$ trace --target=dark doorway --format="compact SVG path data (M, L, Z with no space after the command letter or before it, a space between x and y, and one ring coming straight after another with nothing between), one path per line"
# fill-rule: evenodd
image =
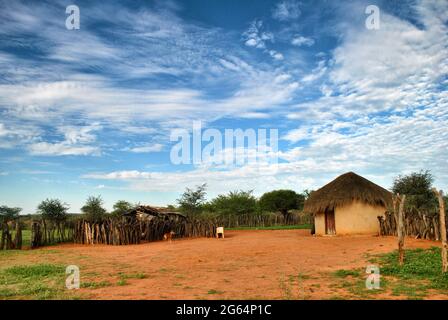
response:
M335 217L334 210L326 210L325 213L325 233L328 235L334 235L336 234L335 223Z

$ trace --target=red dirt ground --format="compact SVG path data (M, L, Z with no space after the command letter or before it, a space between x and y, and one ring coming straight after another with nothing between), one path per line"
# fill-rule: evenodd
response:
M341 269L364 268L368 265L368 256L393 251L397 245L396 237L357 236L335 237L314 237L309 235L309 230L282 230L264 231L226 231L226 239L208 239L204 238L175 240L171 243L167 242L156 242L130 246L78 245L62 245L35 250L27 255L14 257L10 264L39 263L57 263L79 265L81 272L81 281L109 281L112 285L100 288L83 288L78 291L83 297L94 299L326 299L336 296L344 297L344 292L334 286L331 272ZM406 239L406 248L427 248L441 244L425 240ZM146 278L127 278L125 285L117 285L121 273L126 275L145 274ZM385 296L380 298L398 298Z

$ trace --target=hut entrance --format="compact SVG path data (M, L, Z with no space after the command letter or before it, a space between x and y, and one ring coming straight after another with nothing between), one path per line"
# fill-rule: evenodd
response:
M325 233L328 235L334 235L336 234L335 225L335 217L334 210L326 210L325 213Z

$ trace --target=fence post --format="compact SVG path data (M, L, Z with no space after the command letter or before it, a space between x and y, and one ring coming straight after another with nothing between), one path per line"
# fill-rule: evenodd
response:
M406 197L406 195L402 195L404 196L399 197L400 202L399 206L398 219L398 241L399 261L399 265L403 266L404 260L404 205Z
M447 241L446 221L445 218L445 206L443 196L443 190L437 191L437 189L433 187L433 192L434 192L438 199L439 205L439 210L440 228L440 232L442 243L442 272L445 273L448 271L448 265L447 246L448 248Z
M33 221L35 222L32 222L31 231L31 249L36 248L42 245L42 240L41 225L37 222Z
M14 242L15 249L20 250L21 250L22 246L22 237L21 222L18 220L17 219L16 226L16 232Z

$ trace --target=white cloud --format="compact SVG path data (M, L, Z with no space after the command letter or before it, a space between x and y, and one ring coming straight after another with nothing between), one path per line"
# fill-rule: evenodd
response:
M291 0L287 0L277 4L277 5L273 11L272 15L274 19L276 19L280 21L288 21L298 19L301 14L301 11L299 7L299 2Z
M255 46L259 45L259 41L257 41L257 40L253 38L250 38L246 40L245 44L248 46L253 47L257 47Z
M283 54L280 53L274 50L270 50L269 53L273 59L274 58L276 60L283 60L284 58Z
M96 136L91 132L102 129L99 124L93 124L93 125L81 127L77 126L69 126L59 127L59 131L63 133L65 137L65 139L69 144L86 143L92 142L96 140Z
M41 142L29 145L28 149L32 155L38 155L54 156L77 155L98 155L100 151L98 147L90 146L74 146L69 144L65 142L59 143L54 143Z
M302 36L296 36L291 40L291 44L295 46L306 46L310 47L310 46L314 45L315 41L311 38L304 37Z
M263 25L263 21L259 20L253 20L250 24L247 30L243 33L243 37L246 46L254 47L262 49L266 47L266 42L274 42L274 35L270 32L264 31Z
M276 177L273 173L277 169L271 166L259 167L246 166L242 168L236 168L228 170L220 170L214 171L207 168L201 168L186 172L152 172L130 171L120 171L101 174L102 173L84 175L83 178L87 179L121 181L128 184L128 188L132 190L149 191L160 191L165 192L175 190L181 192L185 187L189 187L206 182L211 192L219 192L223 190L230 190L241 189L242 184L246 189L252 189L259 193L264 189L263 185L289 185L288 180L281 181L280 177Z
M259 20L255 20L251 22L249 27L243 34L243 40L245 41L245 45L251 47L261 49L265 52L269 54L272 58L278 61L283 60L284 58L283 54L275 50L268 48L268 43L273 43L275 39L274 34L270 32L264 31L263 21ZM227 63L221 61L227 68L231 69L232 67Z
M289 131L283 138L285 140L295 143L302 140L310 138L310 129L308 128L301 128L297 129L294 129Z
M310 73L303 77L302 80L303 82L307 82L309 83L319 79L324 76L327 71L326 63L325 60L321 60L320 62L319 60L317 67L313 69ZM328 91L323 91L324 94L324 92L328 93Z
M63 141L54 143L44 142L36 142L30 143L27 147L29 152L34 155L60 156L71 155L97 155L101 154L99 146L88 145L96 141L96 136L91 132L101 130L102 127L99 124L95 123L88 126L80 126L76 127L70 126L62 126L57 129L65 138Z
M448 73L448 29L444 17L433 19L448 9L448 3L436 2L420 2L416 7L418 14L417 18L426 27L422 30L407 21L382 13L382 29L371 32L364 28L353 28L346 33L340 46L335 49L330 66L321 65L310 74L305 76L303 80L311 82L327 71L328 78L323 87L325 96L313 102L304 102L297 106L297 110L288 114L290 119L314 119L359 117L379 112L417 111L420 107L430 110L439 110L446 100L440 86L442 80Z
M0 137L8 135L8 131L3 123L0 123Z
M15 123L9 124L8 129L2 122L0 125L0 148L7 149L11 149L16 147L20 145L26 144L34 141L40 132L40 130L31 125L19 123ZM7 119L4 120L7 121Z
M269 113L257 112L244 112L239 115L240 118L253 119L266 119L270 117L270 115Z
M158 143L155 144L147 145L146 145L130 148L124 150L129 151L135 153L148 153L159 152L163 150L163 145Z
M288 163L282 163L277 175L264 175L252 168L236 169L222 173L203 168L185 172L144 172L136 171L111 173L110 179L122 180L141 190L177 190L210 179L215 189L222 188L222 180L229 188L243 185L259 189L286 185L299 190L298 181L305 181L304 186L316 186L337 174L352 170L378 179L384 183L395 173L413 169L430 168L437 175L447 176L446 137L448 101L447 91L448 57L447 2L428 1L416 3L416 20L425 27L421 28L383 12L381 29L373 32L357 26L350 28L350 20L343 23L349 28L340 33L340 45L333 52L315 55L323 59L308 75L284 68L277 69L269 64L258 64L249 58L245 48L243 53L238 51L220 30L191 26L168 12L130 12L125 8L116 19L107 5L102 19L108 23L123 24L126 47L135 49L132 53L86 31L72 39L62 38L54 16L33 12L33 6L0 12L20 12L9 17L2 15L0 33L14 35L40 29L41 43L55 61L37 64L9 54L0 55L0 66L8 77L0 85L0 105L4 117L0 126L0 147L25 146L33 154L57 155L70 154L100 154L101 150L94 132L71 119L73 115L88 122L101 121L101 126L132 138L141 134L162 134L176 126L191 125L192 119L215 120L221 118L269 118L273 112L292 102L300 89L317 84L323 96L316 100L302 100L287 111L287 120L299 119L298 129L289 130L283 138L292 143L306 142L300 146L278 153ZM312 46L315 40L297 34L297 29L282 38L267 31L264 24L257 19L242 36L243 43L273 56L280 53L270 48L274 41L283 41L298 46ZM172 75L188 75L188 84L157 87L145 84L136 89L118 86L114 80L135 80L160 73ZM277 5L272 15L281 22L299 18L301 12L297 2L286 1ZM206 90L188 88L189 83L200 84L206 80L209 85L233 84L223 97L211 99ZM62 136L59 141L44 141L46 136L42 131L64 119L64 125L56 132ZM152 145L130 142L135 151L150 151L159 141L154 140ZM91 76L77 73L83 68L104 70L105 76ZM159 54L148 55L149 49ZM58 80L62 74L67 81ZM15 6L5 1L2 5Z

